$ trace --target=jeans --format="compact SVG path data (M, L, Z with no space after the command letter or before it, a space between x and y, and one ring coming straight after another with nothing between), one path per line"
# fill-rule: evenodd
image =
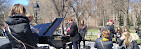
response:
M110 40L111 42L114 35L112 32L110 35Z
M77 46L78 42L79 41L73 41L73 47L74 49L78 49L78 44Z
M84 42L83 43L83 48L85 48L85 40L86 39L82 38L83 39L79 41L79 49L80 49L81 45L80 44L82 40Z
M120 37L117 37L116 35L116 43L118 39L120 43Z

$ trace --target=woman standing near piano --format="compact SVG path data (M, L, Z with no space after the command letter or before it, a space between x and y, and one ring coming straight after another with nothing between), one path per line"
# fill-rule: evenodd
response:
M84 20L82 20L79 27L79 32L81 36L80 35L81 39L80 37L79 47L80 49L80 42L83 41L83 48L85 48L85 38L87 31L87 27L84 23Z

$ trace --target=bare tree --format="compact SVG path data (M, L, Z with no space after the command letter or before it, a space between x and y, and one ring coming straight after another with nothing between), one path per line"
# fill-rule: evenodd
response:
M10 0L0 0L0 23L1 21L0 26L1 28L4 24L5 18L8 17L8 13L10 8L9 7L8 1Z

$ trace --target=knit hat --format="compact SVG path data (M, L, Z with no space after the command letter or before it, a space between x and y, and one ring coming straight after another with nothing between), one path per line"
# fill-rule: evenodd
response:
M110 23L111 21L114 25L114 21L113 20L109 20Z

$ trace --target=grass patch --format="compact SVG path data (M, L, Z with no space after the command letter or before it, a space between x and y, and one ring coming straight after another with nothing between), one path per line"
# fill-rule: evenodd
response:
M87 35L86 37L86 41L87 40L95 41L97 39L97 35L94 35L90 36L92 35Z
M131 33L135 33L135 30L131 29L130 30Z
M92 28L87 30L89 31L87 32L97 32L98 30L98 28Z
M137 43L140 44L141 44L141 40L137 40Z

